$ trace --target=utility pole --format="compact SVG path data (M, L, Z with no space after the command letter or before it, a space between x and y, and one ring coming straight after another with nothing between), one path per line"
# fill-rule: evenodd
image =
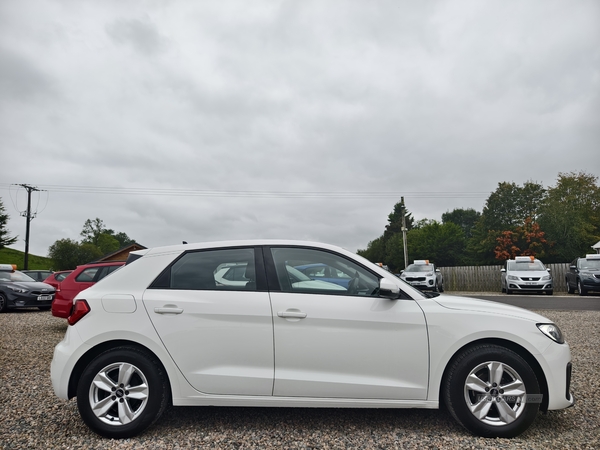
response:
M31 192L40 191L38 188L25 184L20 184L20 186L27 190L28 195L27 208L26 212L20 214L26 218L26 232L25 245L24 266L24 270L28 269L29 244L30 230L30 224L31 220L36 216L31 214Z
M404 202L404 198L402 195L401 199L402 207L402 225L401 229L403 237L403 243L404 257L405 269L408 265L408 261L407 240L406 215L405 212L406 210Z

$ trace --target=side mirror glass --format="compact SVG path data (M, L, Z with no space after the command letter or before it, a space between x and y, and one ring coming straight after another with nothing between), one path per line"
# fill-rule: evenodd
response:
M505 273L503 272L506 272L506 269L502 268L501 271L501 272Z
M394 299L399 299L400 290L398 286L393 282L385 278L381 278L379 284L379 290L380 296L387 298Z

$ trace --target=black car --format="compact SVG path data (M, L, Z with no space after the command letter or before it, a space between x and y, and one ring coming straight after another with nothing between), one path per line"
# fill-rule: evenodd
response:
M49 310L55 295L55 288L45 283L36 281L29 276L19 271L15 270L13 266L8 264L0 264L0 313L12 308L23 308L36 307L42 310Z
M577 289L580 296L586 295L590 291L596 291L600 292L600 254L589 254L585 257L577 258L571 264L569 270L566 274L566 284L568 293L574 293Z
M36 281L43 281L49 276L53 274L53 271L47 270L22 270L21 272L29 276L35 280Z

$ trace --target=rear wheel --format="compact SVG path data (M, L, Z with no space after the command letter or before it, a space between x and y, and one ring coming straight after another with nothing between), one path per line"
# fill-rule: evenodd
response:
M458 354L451 363L444 381L444 400L453 417L462 425L474 434L485 437L496 437L509 438L519 435L528 428L535 419L539 406L534 395L540 394L539 384L534 372L525 360L515 352L500 346L488 344L482 344L467 349Z
M77 389L77 403L82 418L91 429L100 435L111 438L126 438L134 436L142 432L150 426L160 417L168 403L169 388L163 368L155 358L138 349L130 347L120 347L103 352L87 366L80 379Z

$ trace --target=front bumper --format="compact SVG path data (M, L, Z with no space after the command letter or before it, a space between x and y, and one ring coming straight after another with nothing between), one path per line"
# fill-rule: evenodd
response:
M512 281L508 281L508 289L514 290L529 291L553 291L553 285L552 281L548 282L534 282Z
M583 277L583 275L580 279L582 284L584 288L585 289L589 291L600 291L600 278L596 278L596 276L590 277Z
M51 306L54 297L54 293L48 294L40 294L31 292L23 293L18 293L9 290L5 292L7 300L7 308L16 308L47 307Z

